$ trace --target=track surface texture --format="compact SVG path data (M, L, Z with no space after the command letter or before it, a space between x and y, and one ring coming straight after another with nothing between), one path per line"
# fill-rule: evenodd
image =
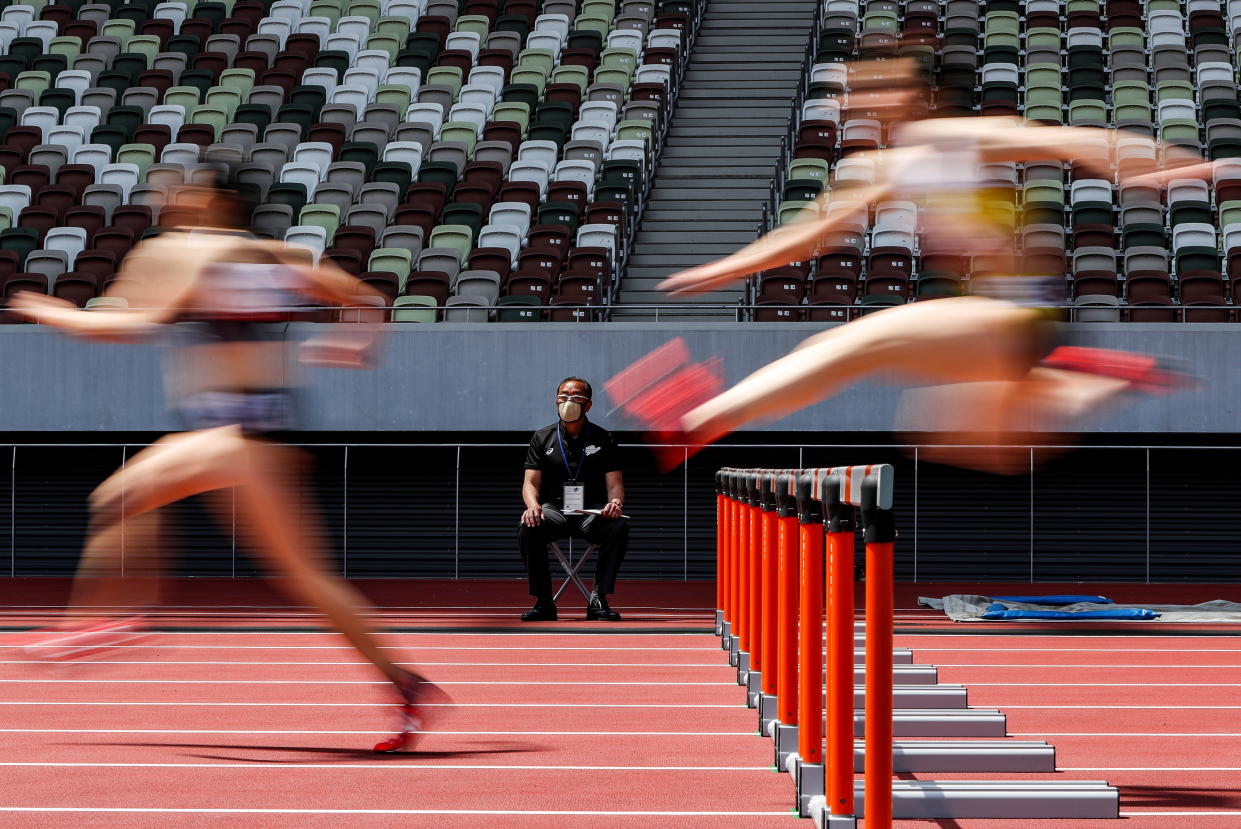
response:
M200 580L174 581L151 632L90 661L50 665L20 652L62 607L68 585L57 578L0 581L0 675L0 827L185 827L662 827L692 829L796 826L791 780L772 769L770 742L755 733L756 721L711 630L712 583L628 582L612 603L626 616L621 624L585 622L580 599L563 601L560 622L529 625L515 620L527 603L523 583L495 581L358 581L380 608L381 643L437 681L453 697L415 753L384 757L368 750L392 723L393 707L386 684L306 608L291 606L264 582ZM940 682L968 685L970 705L1004 710L1011 739L1044 739L1056 746L1059 778L1109 781L1122 791L1122 821L904 821L896 825L969 829L1048 826L1210 829L1241 826L1241 630L1217 625L966 625L914 606L916 597L962 592L1014 592L1016 585L898 585L897 646L913 649L915 663L938 665ZM1022 585L1019 592L1099 592L1120 600L1196 601L1220 597L1219 586ZM1012 779L1015 775L916 774L910 778Z

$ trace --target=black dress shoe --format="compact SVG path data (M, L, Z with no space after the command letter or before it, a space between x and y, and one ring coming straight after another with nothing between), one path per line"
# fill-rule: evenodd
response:
M524 612L521 616L522 621L526 622L541 621L556 621L558 618L557 609L554 603L539 601L529 610Z
M609 607L606 596L596 593L592 593L589 600L586 616L587 620L596 620L616 622L621 620L621 615L617 612Z

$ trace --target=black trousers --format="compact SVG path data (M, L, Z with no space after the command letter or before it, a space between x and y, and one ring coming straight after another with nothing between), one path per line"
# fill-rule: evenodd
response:
M597 515L565 515L557 508L549 504L543 504L543 522L534 528L520 524L518 538L521 555L527 571L530 595L542 600L552 600L553 593L547 545L566 537L578 538L600 545L595 567L594 589L604 595L614 592L616 578L627 550L629 535L628 520L623 518L610 519Z

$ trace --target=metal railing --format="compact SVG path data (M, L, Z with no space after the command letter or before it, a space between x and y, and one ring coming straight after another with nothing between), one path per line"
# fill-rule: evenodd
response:
M1037 461L1042 450L1061 451L1063 446L1035 444L1014 449L1028 454L1029 476L988 477L965 491L956 477L954 487L976 507L1003 509L1005 535L996 537L997 528L971 533L964 551L959 523L943 521L944 477L960 474L921 457L936 444L802 443L787 441L705 447L680 469L662 477L632 461L626 471L627 511L635 517L627 577L659 575L709 579L713 557L710 474L723 465L747 465L756 460L775 467L803 468L832 457L863 457L893 462L904 485L897 520L906 542L898 559L898 572L904 579L1056 581L1071 569L1075 579L1146 582L1185 579L1186 568L1198 565L1197 581L1205 568L1236 569L1236 525L1194 530L1168 516L1181 503L1212 504L1220 523L1236 521L1231 500L1203 472L1214 470L1225 476L1241 462L1241 445L1205 446L1200 444L1087 446L1076 449L1078 468L1089 471L1100 492L1111 486L1124 489L1123 516L1102 525L1096 497L1065 507L1062 471L1046 482ZM509 449L516 470L525 442L376 442L307 441L298 445L317 451L322 508L334 526L337 559L342 575L389 575L356 563L382 540L396 564L420 553L403 549L412 537L425 547L436 545L437 569L419 574L454 579L482 573L519 577L515 529L520 509L520 475L515 471L511 488L488 487L489 494L473 490L467 474ZM97 470L99 480L149 444L109 441L74 444L47 441L0 444L10 463L7 499L0 496L0 572L11 575L60 572L71 565L81 539L65 526L85 530L85 495L98 480L82 481L83 469ZM368 489L402 487L401 469L412 479L432 477L447 483L432 512L366 510ZM244 575L234 555L232 571L222 567L222 575ZM64 464L65 451L79 453L80 463ZM365 462L374 451L382 452L382 466ZM642 445L621 444L628 451L637 453ZM994 447L979 445L952 448L985 450ZM1059 552L1046 553L1047 544L1059 545ZM233 532L234 549L245 548ZM116 450L102 459L97 450Z

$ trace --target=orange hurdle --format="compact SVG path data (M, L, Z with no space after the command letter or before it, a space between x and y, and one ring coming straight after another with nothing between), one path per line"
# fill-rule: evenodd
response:
M778 575L777 596L777 694L775 723L772 735L775 741L776 767L783 770L789 756L795 753L797 748L798 702L798 626L799 534L794 487L795 476L787 470L776 476L777 566Z
M762 663L758 690L759 702L760 733L767 734L770 724L776 717L776 700L779 657L778 650L778 541L775 491L776 471L765 471L759 474L760 524L762 575L760 626Z
M828 629L827 636L827 728L828 736L825 789L829 810L832 815L852 815L854 810L853 780L855 727L854 722L854 593L855 510L841 499L842 475L839 470L831 470L821 476L829 562L827 582Z
M893 472L888 465L804 470L725 470L718 480L717 527L724 540L716 547L722 583L717 589L724 638L738 651L738 679L747 686L747 703L760 706L761 725L775 740L777 768L787 768L794 776L800 815L815 817L822 827L855 826L858 796L854 783L855 724L854 563L858 518L864 534L867 567L864 793L867 829L890 829L892 818L893 673L892 644L894 521L891 509ZM823 657L825 627L827 662ZM826 698L826 736L823 728Z
M726 471L720 470L715 473L716 495L716 593L715 634L725 640L725 597L727 586L726 546L729 539L727 523L727 498L725 486Z
M749 502L750 519L748 524L747 557L750 566L748 575L749 599L749 617L748 626L750 643L750 670L747 678L748 704L752 707L757 707L759 684L764 666L763 633L763 582L762 527L760 484L761 475L760 471L751 471L747 476L747 491Z
M796 475L795 489L798 513L800 568L798 656L798 745L796 759L793 764L799 815L809 816L810 799L823 794L823 630L824 526L820 503L812 494L812 476L803 471Z

